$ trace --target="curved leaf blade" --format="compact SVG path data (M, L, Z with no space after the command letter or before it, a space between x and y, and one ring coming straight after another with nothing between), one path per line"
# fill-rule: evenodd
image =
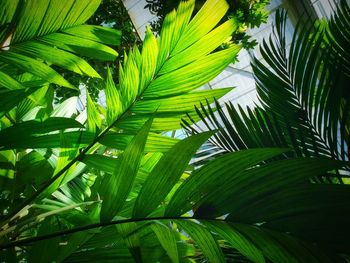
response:
M134 217L145 217L155 209L164 199L180 178L187 166L193 155L196 151L209 137L213 135L213 132L207 132L189 137L177 143L166 153L162 157L147 178L136 200L133 212Z
M125 150L119 161L119 166L114 171L112 175L104 178L102 183L101 194L103 197L103 201L101 210L100 219L103 222L111 220L119 211L122 207L131 189L141 162L148 133L152 123L152 119L150 119L141 129Z

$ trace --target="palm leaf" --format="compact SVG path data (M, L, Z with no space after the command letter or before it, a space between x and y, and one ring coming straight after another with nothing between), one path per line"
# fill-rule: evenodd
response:
M165 20L162 32L158 41L150 30L147 31L144 43L141 52L135 47L125 57L124 63L120 65L119 78L119 83L113 91L115 95L107 97L108 111L115 112L114 119L119 116L116 126L124 130L133 131L140 128L140 124L156 111L151 131L179 128L179 121L168 127L165 122L169 123L188 112L193 112L193 104L199 103L204 97L213 102L213 97L219 98L227 93L229 89L206 91L193 91L220 73L233 59L239 50L239 46L231 45L228 49L215 51L227 38L237 26L233 19L213 30L212 29L220 20L228 8L224 1L208 1L203 8L204 11L200 12L189 22L194 6L193 0L180 4L178 10L169 14ZM222 7L216 16L209 20L204 19L210 16L208 6ZM193 31L194 26L198 28L199 24L203 32L190 38L188 34ZM214 32L217 39L209 45L204 45ZM108 78L107 88L112 82L111 78ZM161 128L157 128L158 123L164 123ZM190 52L191 56L186 55Z
M216 50L238 26L232 19L213 30L227 10L228 6L224 0L209 0L204 6L202 11L198 13L191 19L194 1L182 2L177 11L172 12L166 20L160 40L156 40L152 32L148 31L141 53L135 46L125 57L119 72L119 83L115 84L112 79L112 73L108 72L106 82L106 103L108 107L106 112L105 121L101 126L101 132L95 136L92 126L100 126L98 122L91 120L91 116L98 118L92 102L88 102L89 111L93 110L93 114L89 114L89 127L92 132L87 131L78 124L80 130L70 130L50 133L67 127L56 127L52 130L33 131L17 142L13 140L5 145L6 149L47 148L49 152L54 148L60 148L48 154L49 159L59 158L51 162L55 169L53 177L42 183L37 191L27 196L6 216L9 221L29 204L47 198L59 188L62 194L66 184L84 173L86 166L77 162L84 160L84 156L98 150L100 154L107 148L98 144L99 142L115 147L117 143L107 140L120 133L121 140L130 140L130 135L136 134L151 115L155 118L150 130L157 132L180 127L179 118L186 112L193 114L192 105L197 103L205 97L210 101L227 93L229 89L200 92L194 90L214 77L232 61L240 47L232 44L225 50ZM69 8L54 1L33 7L33 10L25 8L11 41L9 50L3 50L1 55L8 63L17 59L26 71L29 65L21 62L35 60L41 77L49 73L46 69L47 65L34 58L14 51L42 45L54 46L63 52L77 52L83 55L99 56L105 58L109 56L106 47L94 41L98 38L110 43L111 37L99 37L92 33L92 27L84 27L80 25L90 16L99 1L84 3L81 8L75 3ZM181 160L181 165L173 168L177 171L168 184L163 180L164 192L161 198L154 201L147 211L152 212L166 196L166 189L170 190L182 175L192 155L191 145L196 148L206 140L211 133L196 136L189 139L190 143L188 147L185 142L163 138L163 136L153 133L153 142L151 135L147 148L150 152L178 148L183 145L189 150ZM76 114L76 98L71 98L52 111L52 107L45 112L44 120L49 116L48 122L54 117L70 117ZM140 181L147 181L159 172L152 170L145 180L145 171L135 187L123 194L123 198L136 193L146 185L153 188L150 182L140 187ZM47 14L52 14L52 4L62 12L56 12L52 21L56 26L50 25ZM183 101L180 111L170 111L171 107L178 104L180 100ZM5 8L22 9L22 5L7 3ZM204 45L207 40L214 36L219 39L212 44ZM126 152L130 151L131 158L134 151L124 144L121 148ZM7 122L8 129L15 129L23 124L12 125ZM193 55L192 59L183 60L190 50ZM37 122L35 111L28 122ZM166 147L156 143L158 139L168 143ZM102 163L104 169L110 169L109 161ZM170 155L162 161L163 165L174 157ZM109 219L114 211L105 210ZM218 12L212 15L211 8L217 8ZM36 28L31 28L29 24L34 19L37 23L32 23ZM30 104L29 110L33 110L38 105ZM56 192L55 196L65 197ZM12 22L11 14L7 22ZM81 121L82 117L78 115L77 120ZM82 34L86 35L86 39L81 38ZM98 50L90 49L95 45ZM28 28L28 34L22 33ZM119 162L119 169L124 166ZM147 193L141 190L142 196ZM111 204L114 200L105 201ZM107 35L112 32L105 30ZM76 31L73 26L79 26ZM127 201L127 206L133 203ZM137 160L141 160L142 153ZM32 3L26 3L26 7ZM36 40L30 40L34 36Z
M60 125L41 126L31 119L26 121L34 127L27 144L7 145L9 149L34 146L33 137L39 137L43 146L47 139L56 139L57 150L47 143L48 153L38 148L31 155L34 163L46 164L53 163L53 169L45 171L50 179L45 179L34 194L25 195L25 202L10 212L0 233L4 235L0 248L16 247L17 254L25 259L42 260L36 254L40 245L31 245L49 240L47 255L51 260L64 262L109 261L179 262L192 260L218 262L233 260L263 262L331 262L339 259L337 253L348 253L347 231L336 227L340 223L347 224L349 211L343 208L350 195L347 185L317 184L311 178L326 175L330 178L347 163L326 157L334 156L320 136L303 124L301 129L292 114L284 118L267 103L255 110L232 109L228 119L217 102L218 116L210 104L215 96L221 97L228 90L194 91L198 87L208 81L229 63L236 54L238 47L233 45L227 49L218 51L218 47L236 26L232 19L213 30L228 8L225 1L209 0L191 20L194 1L184 2L167 17L159 41L149 30L141 51L135 47L127 54L120 68L119 84L113 83L111 70L106 74L106 111L95 108L88 97L88 130L56 132L65 128L82 129L80 122L74 121ZM183 140L170 139L158 132L180 127L178 120L186 114L188 123L202 118L205 126L211 130L228 127L213 138L213 142L226 151L264 147L226 154L197 169L189 165L192 155L215 131L197 134ZM270 79L286 82L289 71L284 70L285 45L281 41L276 44L271 61L279 64L274 73L282 75ZM76 107L73 99L65 103L70 107L47 111L49 124L54 118L75 116ZM288 85L288 90L281 91L279 96L295 96L285 100L295 108L305 105L296 96L311 97L298 87L296 92ZM323 60L307 49L295 49L300 56L312 57L324 71ZM69 33L88 35L87 41L82 41L88 49L88 41L95 41L96 37L81 29ZM300 38L300 44L307 38L316 46L322 47L318 36ZM35 221L36 215L42 215L42 210L51 210L44 222ZM17 164L9 150L0 160ZM315 97L322 101L328 101L322 92ZM272 103L277 97L265 95L266 100ZM91 207L82 206L83 202L93 202ZM189 131L197 133L199 129L189 126ZM73 48L84 53L86 49L78 46ZM49 227L51 223L58 232L52 233ZM283 25L278 35L283 41ZM11 129L9 122L1 132ZM85 123L84 119L80 114L76 119ZM58 36L45 37L48 42ZM207 100L207 108L203 103L203 94ZM25 229L17 226L29 222ZM287 152L286 147L293 148L295 152ZM269 72L261 68L261 76ZM72 48L61 44L62 50ZM74 38L62 37L74 43ZM326 211L332 211L326 216L320 216ZM206 44L214 36L216 41ZM60 210L72 208L70 213ZM285 126L281 119L290 121ZM104 114L105 120L97 121ZM154 117L153 123L146 121ZM102 195L102 209L99 204ZM307 73L299 69L301 75ZM188 217L193 211L195 216ZM309 82L316 82L314 77ZM303 132L309 136L302 137ZM316 152L321 156L315 158ZM332 232L339 236L333 237Z
M340 160L348 160L348 124L349 102L346 90L346 79L348 79L347 67L340 57L346 57L348 41L347 34L340 36L340 28L349 24L347 13L350 9L344 0L327 27L305 28L300 32L296 29L290 49L287 49L285 33L286 12L277 12L275 30L268 40L264 41L260 47L262 55L269 67L255 58L252 63L261 107L243 109L233 106L230 102L223 105L216 104L216 109L209 105L197 107L196 111L202 122L201 126L196 125L196 120L190 118L183 120L183 125L189 133L197 133L202 130L221 129L211 142L218 148L227 151L235 151L255 147L292 147L296 156L325 156Z
M120 32L115 30L96 26L82 25L94 12L100 4L100 0L88 1L78 1L70 2L64 5L59 1L55 0L47 1L37 1L7 0L2 2L2 15L0 19L0 45L1 49L0 56L0 85L8 89L25 89L24 85L13 77L13 73L17 74L28 72L48 82L70 88L77 88L73 86L48 65L53 64L74 72L92 77L100 77L98 73L83 59L74 54L92 57L97 57L107 60L114 60L118 53L104 44L118 45L120 41Z

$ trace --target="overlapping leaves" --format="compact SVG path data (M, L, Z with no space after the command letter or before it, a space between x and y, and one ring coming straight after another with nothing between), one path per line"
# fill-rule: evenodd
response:
M46 159L42 161L55 167L54 171L49 170L34 184L26 185L24 195L11 200L10 211L6 216L12 226L4 225L2 235L5 241L10 233L19 233L18 237L23 239L23 232L39 223L33 213L40 215L40 235L50 231L45 227L53 223L50 216L55 215L63 218L56 230L100 221L108 224L112 218L153 213L160 214L162 205L169 191L188 175L187 167L193 153L212 133L203 134L189 138L182 142L156 133L180 128L180 117L187 112L193 115L193 106L205 99L211 101L227 93L230 89L207 91L193 91L215 76L231 62L239 50L239 46L232 44L222 51L219 47L236 28L235 20L231 19L214 29L224 15L228 7L224 0L209 0L202 9L191 19L195 1L184 2L167 17L159 41L148 29L142 50L134 48L128 53L120 66L118 85L112 79L112 72L108 72L105 89L107 109L95 104L87 94L87 129L80 124L85 122L83 114L78 115L75 120L69 119L76 114L76 98L69 99L53 111L48 102L44 105L33 103L27 97L23 103L30 103L22 109L25 117L18 115L13 123L9 122L14 111L8 112L16 103L3 109L6 121L1 131L1 147L10 154L4 157L8 163L17 162L10 156L23 149L35 155L44 155ZM43 61L56 64L72 70L67 60L73 57L72 53L109 59L108 51L96 42L111 43L112 35L107 29L97 33L93 27L80 25L99 1L86 2L79 10L77 3L72 4L71 8L50 1L40 3L22 16L13 35L7 32L2 35L4 41L11 36L10 46L2 46L1 57L4 64L18 63L20 69L47 81L70 87L61 77L57 77ZM134 223L129 226L117 228L126 247L134 258L146 258L137 246L141 242L128 235L139 228ZM146 189L157 192L157 185L165 186L162 195L148 204L147 211L142 211L142 199L148 198ZM65 241L81 246L94 235L76 234ZM175 163L167 175L171 181L171 185L161 178L164 169L170 161ZM156 250L162 253L169 247L159 236L159 246ZM68 246L56 260L60 261L73 252ZM32 63L40 72L29 69L27 65L34 57L42 59ZM120 158L107 157L106 146L111 148ZM179 257L187 254L188 246L184 243L183 249L179 249ZM59 58L55 61L48 55L51 47ZM9 3L5 6L15 12L18 3ZM59 238L50 243L52 249L59 247ZM154 119L144 130L140 129L150 117ZM24 129L29 130L20 140L15 139ZM15 173L8 177L11 185L15 185L13 180ZM153 237L157 238L157 228L153 227ZM61 10L52 15L52 7ZM40 91L39 100L47 99ZM11 83L6 75L3 70L6 83ZM34 256L37 246L29 254ZM88 73L79 67L80 73ZM168 251L172 259L177 257ZM27 35L21 35L24 31L29 30ZM102 179L90 174L97 173ZM103 198L100 212L100 198ZM54 77L50 78L48 73L52 73ZM213 8L218 11L213 15ZM25 6L31 5L30 0ZM28 213L30 217L23 216Z
M207 109L202 104L197 111L198 115L203 121L204 127L209 130L223 128L216 136L214 144L226 151L234 151L254 147L290 147L294 149L294 156L325 156L340 160L348 160L349 152L348 148L349 142L348 130L349 124L349 100L346 83L349 78L347 71L347 64L343 62L342 58L346 57L350 39L340 31L342 27L347 33L349 22L349 7L343 0L340 8L330 21L325 25L321 23L315 28L305 28L300 33L296 30L290 49L287 49L285 33L286 12L277 12L275 34L261 45L261 53L270 68L266 67L259 59L254 59L252 66L254 71L260 101L262 105L253 109L237 107L228 102L223 108L216 102L217 114L209 105ZM191 126L194 122L185 121L185 125L190 133L196 133L200 131L200 127ZM224 113L224 107L228 114Z
M95 12L101 1L97 0L89 1L69 1L65 4L58 0L40 1L6 0L1 2L0 31L0 85L11 90L23 89L27 87L15 76L27 71L45 81L69 88L75 88L49 65L55 65L74 72L92 77L100 77L98 73L83 59L74 54L111 61L117 57L117 52L104 44L118 45L120 41L120 32L113 29L82 24Z
M189 163L194 153L217 130L196 134L181 141L156 133L178 128L179 122L173 123L186 113L194 122L197 111L192 108L206 98L209 104L229 90L199 91L194 90L209 80L230 63L238 50L235 44L224 50L217 51L218 46L225 41L235 27L235 20L230 20L213 29L228 8L225 1L209 0L191 20L194 1L186 1L165 18L164 28L158 41L148 29L142 51L135 48L127 54L120 68L118 85L112 81L112 72L108 72L105 89L107 109L97 105L87 96L87 131L81 126L85 121L82 113L73 120L66 118L76 114L75 107L58 108L43 120L26 119L20 123L1 130L0 138L9 169L14 172L18 167L22 173L32 176L41 169L45 177L28 186L21 197L25 205L1 228L2 244L2 258L40 260L43 256L57 262L81 262L92 261L107 262L111 260L154 262L185 262L189 260L219 262L234 260L260 262L331 262L339 259L338 252L347 253L347 229L335 227L340 222L346 225L350 209L345 209L349 194L348 185L331 185L311 183L313 179L323 177L332 178L347 163L325 157L307 158L303 155L296 159L286 147L292 148L290 143L267 145L284 147L253 149L265 145L264 133L267 125L261 127L259 133L249 142L250 128L258 129L257 122L243 128L227 128L235 132L232 139L226 131L219 133L216 139L224 138L223 145L232 150L251 148L247 150L230 153L215 159L196 170ZM13 152L24 148L31 148L26 158L17 166ZM29 127L31 131L19 143L13 138ZM282 142L285 134L278 135L278 126L274 132ZM232 120L242 117L232 110ZM31 239L28 235L33 228L37 231ZM56 139L59 152L51 145ZM229 122L218 109L225 124ZM86 34L85 28L80 28L79 34ZM319 247L327 246L327 251L320 251ZM48 169L48 163L53 163L54 169ZM8 143L4 138L8 136L13 140ZM37 254L45 246L45 253ZM27 182L19 179L22 187ZM34 170L24 170L32 165ZM238 142L231 145L225 141ZM212 117L212 123L219 123Z
M349 25L349 8L345 1L341 1L340 7L329 22L318 23L316 28L307 28L295 33L290 49L287 48L285 34L286 12L277 12L275 33L261 46L261 52L269 67L255 58L253 65L261 106L254 109L235 107L231 102L222 107L217 101L215 109L209 105L197 107L197 114L203 122L199 125L195 120L184 120L184 126L190 134L196 134L206 130L219 130L212 140L213 148L203 151L204 156L197 165L207 164L197 170L199 174L207 168L209 174L195 178L196 174L179 187L178 191L188 198L183 200L175 194L168 207L172 213L175 208L187 210L191 206L195 206L195 216L205 218L228 214L226 221L250 223L276 230L279 234L273 234L273 238L282 243L284 247L293 246L294 251L303 252L292 255L280 247L275 252L263 251L264 256L273 262L292 261L318 262L335 260L334 255L340 252L348 254L346 235L350 234L337 227L345 220L349 220L347 201L349 193L348 178L349 161L348 156L349 102L347 88L348 77L346 59L349 43L348 33L342 34L341 30L348 31ZM215 198L209 198L216 187L207 187L204 181L218 182L222 171L215 162L223 161L227 155L244 153L244 149L252 150L259 147L288 147L293 150L271 160L265 160L259 165L232 175L225 180ZM296 246L305 245L304 241L311 242L321 247L327 247L326 256L318 257L321 253L318 249L307 246L312 255ZM276 246L264 237L254 236L254 240L251 244L258 242L268 242L271 248ZM218 149L222 150L218 155L226 154L210 162ZM328 163L330 167L325 169L321 168ZM320 168L325 172L316 171ZM292 236L282 236L287 233Z
M194 1L188 1L180 4L178 9L170 13L165 20L159 41L148 28L141 51L135 48L125 55L124 61L119 68L119 83L116 89L107 92L107 114L109 123L117 118L121 117L116 125L121 129L134 132L155 112L154 121L150 131L165 131L179 128L179 122L173 122L185 113L193 114L193 106L206 98L212 103L214 97L218 98L227 93L230 89L223 89L207 91L195 91L195 89L206 83L222 71L233 59L241 47L232 44L226 49L217 51L216 49L224 42L237 26L233 18L214 29L215 25L219 22L227 10L228 6L224 1L208 1L203 8L194 18L190 20L194 5ZM109 80L107 84L107 90L115 85ZM217 11L215 15L210 15L210 11L214 7Z

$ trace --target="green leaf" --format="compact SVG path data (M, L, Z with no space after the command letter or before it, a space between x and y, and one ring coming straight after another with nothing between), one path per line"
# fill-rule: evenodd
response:
M130 50L128 57L125 53L124 63L119 65L119 85L121 94L122 94L125 107L129 107L133 101L137 98L140 90L139 86L140 82L140 68L141 55L137 47L135 45L131 52Z
M242 224L234 224L230 223L228 228L234 231L250 243L246 244L251 247L255 247L259 253L264 255L265 258L272 262L301 262L305 263L312 262L332 262L332 260L320 250L311 244L307 243L288 234L272 231L265 228ZM220 231L220 227L216 227L216 230ZM228 235L222 232L224 236ZM212 225L211 221L209 224Z
M323 243L330 242L336 246L342 244L350 232L346 229L338 228L334 226L349 219L350 209L347 207L346 202L350 195L350 189L349 185L305 184L282 188L283 190L276 191L260 201L255 200L238 214L237 212L237 217L242 218L242 220L249 221L243 218L248 218L253 221L262 221L266 222L264 226L278 231L287 232L311 242ZM229 216L228 221L234 217Z
M81 25L94 13L100 4L102 0L93 0L89 1L79 0L70 2L63 5L59 0L16 1L8 0L2 0L2 10L0 20L0 42L3 46L0 58L2 65L0 72L0 84L10 89L20 88L20 84L15 81L16 78L6 71L10 68L20 69L14 73L21 75L22 71L31 73L49 82L66 87L76 89L59 74L44 62L57 65L80 74L85 74L92 77L99 77L99 75L86 61L71 53L77 53L80 55L88 56L103 60L113 60L118 56L117 52L103 44L118 44L120 41L120 31L109 28L105 28L98 26Z
M28 149L51 148L60 148L60 133L53 133L55 134L33 135L17 137L17 141L14 137L11 141L4 141L2 150L7 149ZM72 132L64 132L64 135L69 139L73 146L78 147L87 145L92 142L95 137L95 134L89 132L81 131L76 131Z
M10 90L20 90L25 88L21 83L14 79L10 76L7 74L3 72L0 72L0 85Z
M19 123L0 131L0 147L9 148L13 147L14 144L17 147L21 148L19 141L23 141L26 144L25 140L30 138L31 136L48 133L54 131L64 130L70 128L83 128L83 125L73 119L56 117L52 117L43 121L39 121L33 120Z
M87 2L80 0L74 2L70 2L64 5L58 0L49 1L39 0L36 2L21 2L17 4L21 4L22 13L15 31L14 38L13 40L15 43L26 40L66 28L84 23L96 10L100 3L100 0L94 0ZM14 7L17 3L13 2ZM5 2L11 1L10 0L6 0Z
M86 105L87 111L87 122L88 130L93 133L97 132L96 131L96 129L99 130L102 124L102 120L100 116L100 114L91 98L87 89L86 89L87 107Z
M45 158L40 154L36 151L31 151L31 152L21 158L21 159L16 165L16 183L17 187L28 185L33 186L38 186L47 180L52 176L53 172L53 168Z
M214 132L206 132L204 133L189 137L177 143L165 154L162 157L155 167L148 176L137 198L133 213L135 217L145 217L155 209L165 198L170 191L178 181L185 170L189 162L196 151Z
M159 48L157 42L157 40L149 28L147 26L144 42L142 49L142 58L141 71L140 88L140 92L144 92L143 91L152 80L154 76Z
M41 43L32 41L32 42L16 46L15 50L24 55L32 57L36 57L41 59L52 64L57 65L63 68L74 72L79 74L97 78L101 78L99 74L83 59L69 52L64 51Z
M156 223L151 225L152 230L154 231L157 236L158 239L162 246L165 250L172 261L174 263L180 262L179 261L179 256L177 247L177 243L175 233L165 225L158 223Z
M107 70L107 76L105 90L106 100L107 114L106 119L108 124L110 125L119 117L123 110L123 104L120 92L119 91L116 87L114 83L111 71L108 67Z
M240 253L253 262L260 263L264 263L265 261L263 255L259 249L254 245L254 243L245 236L235 229L234 224L231 225L224 222L209 221L205 221L204 224L206 226L212 231L216 232L218 235L228 241L233 248L238 250Z
M293 254L296 259L300 262L308 263L311 262L317 263L320 262L333 262L334 258L332 259L320 249L310 243L305 242L291 235L265 229L266 234L272 239L279 242L281 248L283 251L283 247L287 248L291 254Z
M137 224L134 222L130 222L132 223L128 223L117 225L116 227L118 231L122 236L124 240L125 244L128 248L133 257L136 262L140 262L142 259L140 247L140 243L141 243L140 239L140 235L137 231L140 227L141 226Z
M66 166L79 154L79 148L80 144L72 141L70 137L66 134L60 131L60 147L55 169L53 177L59 174L61 175L55 179L50 185L46 187L44 191L37 197L39 200L53 193L61 186L67 183L72 180L83 172L86 166L82 163L73 162L72 165ZM91 148L90 151L94 151ZM62 174L61 171L65 171ZM69 168L64 170L67 167Z
M60 33L52 33L52 34L42 37L41 40L44 43L52 45L64 50L75 53L78 53L85 56L101 60L109 61L113 61L117 58L118 54L115 50L109 47L97 42L71 35Z
M56 249L57 258L57 262L61 262L63 261L73 253L76 252L77 248L81 246L87 241L94 235L93 233L85 232L81 232L70 235L67 239L66 243L71 245L62 246L59 242L58 251Z
M309 178L323 175L328 171L341 168L346 163L325 158L297 158L273 162L247 170L237 176L231 178L222 189L224 194L219 197L212 205L218 209L223 214L231 212L228 218L230 220L245 220L245 222L260 222L260 216L256 209L250 209L250 206L271 194L276 193L282 189L287 189L290 187L301 187L301 183L308 182ZM226 199L226 203L219 203ZM235 203L234 200L241 200ZM246 191L241 191L241 189L246 189ZM282 211L283 205L280 210Z
M199 91L188 93L178 96L174 96L170 98L159 99L153 100L144 100L137 102L133 108L131 112L144 114L151 113L157 111L157 113L168 112L184 112L193 111L194 106L199 106L200 102L208 101L208 103L212 103L214 100L214 98L219 98L226 94L232 90L232 88L222 88L218 89L204 91Z
M84 157L81 161L87 165L94 168L111 174L115 171L119 169L120 162L119 158L115 158L97 154L88 154L84 156Z
M33 87L25 90L18 90L4 91L0 91L0 118L17 105L24 99L33 93L41 87Z
M178 42L172 45L175 45L174 49L174 53L177 53L183 50L202 38L215 27L225 14L229 7L226 1L208 0L204 4L193 19L190 22L181 35ZM233 29L237 25L232 25ZM211 12L216 9L216 12ZM191 3L194 4L194 1Z
M77 89L77 88L73 86L54 70L45 64L42 63L35 59L19 54L9 51L8 50L5 54L1 53L0 56L0 61L4 62L30 73L43 79L68 88Z
M120 158L120 166L116 169L112 175L103 179L101 193L103 200L100 217L101 221L109 221L117 214L122 207L131 189L139 168L145 145L149 130L152 123L152 119L150 119L133 139Z
M204 255L208 260L210 262L216 263L217 262L226 262L223 254L218 244L211 234L209 230L204 226L188 220L175 220L176 223L191 237L201 250Z
M161 132L172 131L177 130L181 128L181 118L188 119L182 112L181 114L175 113L176 114L168 113L164 113L160 114L154 113L155 117L151 129L152 132L156 132L160 133ZM126 118L121 120L117 125L117 127L122 129L128 132L135 132L146 122L150 115L137 115L131 115ZM192 119L198 121L200 118L192 111L187 113Z
M77 111L78 97L74 96L67 99L61 103L55 108L51 114L51 117L64 117L71 118L72 116L73 115L77 113Z
M165 17L162 26L160 37L159 48L160 46L157 62L157 70L159 70L163 64L168 58L174 46L178 41L181 35L182 36L185 29L187 27L193 11L194 9L194 0L190 0L192 1L180 2L177 11L173 10Z
M49 240L40 241L34 244L34 245L30 251L29 256L29 260L30 260L34 262L42 262L48 259L54 261L55 261L57 256L56 250L58 246L58 244L61 238L57 237ZM43 222L38 229L38 233L41 235L48 233L51 231L57 231L59 230L59 226L57 224L53 224L54 218L47 218L47 219L43 221Z
M262 148L264 149L254 149L244 150L237 152L229 153L215 159L199 169L194 171L190 177L177 189L166 208L165 214L175 216L181 215L188 211L193 207L197 207L204 202L212 203L216 200L218 195L222 195L224 194L222 186L231 181L234 177L238 177L242 171L255 165L260 162L281 154L287 151L286 149Z
M227 40L227 36L232 34L237 27L237 23L234 19L230 19L200 39L188 48L172 57L167 62L164 67L161 68L160 73L164 74L176 69L180 66L183 66L192 62L201 57L210 53L216 49L220 45Z
M293 263L299 262L294 256L287 248L280 244L272 238L265 232L259 228L245 225L241 224L234 224L233 226L235 230L241 233L247 238L252 241L253 244L262 251L262 252L267 259L271 260L271 262L295 262Z
M87 39L94 41L111 45L119 45L121 40L121 32L111 28L99 26L91 25L77 25L79 26L72 27L63 31L64 32L69 34Z
M169 150L172 146L178 142L178 139L173 138L165 136L155 133L149 133L146 144L145 148L145 152L165 152ZM134 136L130 135L121 133L108 133L99 141L101 144L117 149L124 150L130 142Z
M124 54L124 62L119 65L119 84L117 88L119 97L114 100L118 109L122 104L122 109L116 126L128 132L138 130L149 117L149 114L153 114L156 110L151 130L158 132L180 129L179 119L186 117L184 113L194 116L193 104L197 104L205 97L211 102L213 97L217 98L225 94L229 90L221 89L210 91L191 92L216 76L230 63L235 59L240 47L232 44L225 50L218 49L220 45L228 39L237 26L233 19L216 29L212 30L224 15L228 7L225 0L209 0L204 11L198 12L193 19L193 24L190 20L194 7L194 1L188 1L180 4L178 10L172 12L166 16L159 40L147 28L146 37L141 51L136 47L132 48L128 54ZM201 27L199 34L192 32L196 37L183 39L186 30L193 31L195 27ZM209 8L221 8L214 16ZM174 51L181 41L181 50ZM107 109L112 109L116 105L111 104ZM193 56L186 56L193 51ZM215 40L207 40L215 36Z
M166 136L163 136L159 134L150 132L148 137L147 140L145 148L145 152L167 152L172 147L179 141L178 139Z
M223 70L228 64L232 62L239 50L240 49L234 46L227 49L210 54L195 61L189 64L171 72L160 76L150 83L149 87L144 91L144 98L151 99L166 96L172 96L177 95L194 90L196 88L201 86L211 80Z

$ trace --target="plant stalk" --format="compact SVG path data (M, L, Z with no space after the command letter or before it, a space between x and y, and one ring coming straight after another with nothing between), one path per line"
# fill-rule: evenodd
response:
M75 233L92 229L109 226L127 223L135 222L139 222L159 220L195 220L216 221L225 222L225 219L208 218L182 217L151 217L149 218L134 218L104 222L95 223L83 226L77 227L71 229L54 232L49 234L35 237L28 238L0 245L0 249L6 249L18 246L22 246L28 244L61 236Z

